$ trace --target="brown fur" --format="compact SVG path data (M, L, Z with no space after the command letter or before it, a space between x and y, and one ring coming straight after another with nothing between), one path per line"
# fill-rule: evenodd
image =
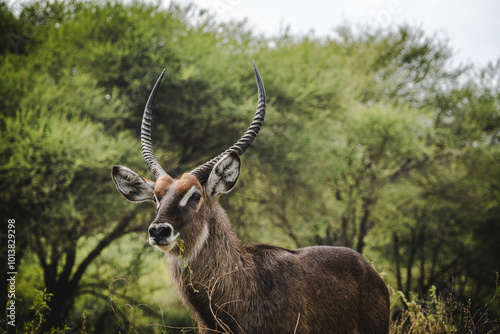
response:
M166 192L174 181L172 177L167 174L160 177L158 179L155 183L154 191L158 199L164 196Z
M216 331L236 333L294 333L296 327L296 333L387 333L389 324L389 305L387 288L375 270L357 253L349 249L340 247L312 247L296 250L290 250L267 245L243 246L232 230L228 217L219 204L215 203L211 207L203 206L188 225L179 231L185 247L184 258L190 258L189 265L192 275L178 256L179 252L176 246L167 256L171 273L184 303L190 308L197 321L201 334ZM195 257L190 256L201 229L200 224L208 224L209 236Z
M216 200L220 194L231 189L234 184L234 178L221 188L217 184L226 180L225 170L232 174L239 169L239 161L229 157L221 160L224 165L219 174L212 174L207 183L219 191L213 194L193 176L185 173L178 181L167 175L160 176L154 185L126 167L116 165L113 169L113 177L119 191L131 201L157 200L157 215L150 227L150 242L166 252L171 274L183 301L191 310L198 323L200 333L222 332L227 333L310 333L366 333L387 334L389 327L389 300L387 288L377 272L357 253L350 249L339 247L311 247L293 250L267 245L243 246L234 233L228 217ZM158 236L161 230L167 235Z
M196 187L201 191L202 188L198 180L193 174L184 173L178 182L177 186L176 187L176 197L177 195L180 199L181 198L190 190L192 186Z

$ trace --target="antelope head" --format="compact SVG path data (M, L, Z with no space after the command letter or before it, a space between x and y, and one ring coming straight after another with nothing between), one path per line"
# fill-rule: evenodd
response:
M188 173L183 174L179 179L175 179L168 175L156 159L151 142L151 123L153 102L163 76L163 71L152 89L144 110L141 129L141 146L144 159L155 181L142 177L127 167L121 166L113 166L112 177L119 192L132 202L154 201L156 205L156 217L149 227L149 243L165 251L169 251L173 249L179 236L186 240L197 240L208 235L207 216L219 196L230 191L234 186L239 176L240 170L240 157L250 145L257 135L264 120L266 106L264 86L254 61L254 70L257 82L258 96L258 106L253 120L246 132L234 145L219 155Z

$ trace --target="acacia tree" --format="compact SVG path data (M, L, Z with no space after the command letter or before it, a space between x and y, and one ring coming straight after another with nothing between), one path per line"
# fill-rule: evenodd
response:
M498 142L499 89L496 85L499 64L486 68L462 86L456 84L452 92L440 92L435 100L436 110L432 123L435 136L429 139L435 146L435 158L421 172L409 181L416 190L416 196L400 201L399 211L406 216L407 223L392 231L392 256L399 289L406 292L415 291L424 294L433 284L445 291L450 291L452 277L455 284L454 288L457 296L464 299L472 297L477 306L491 298L496 275L500 267L500 263L497 256L498 248L491 242L499 235L498 214L498 171L500 166ZM486 82L480 79L486 76L494 79Z
M265 81L269 93L269 114L253 155L249 156L241 181L244 186L237 188L228 206L233 208L241 235L251 240L257 235L263 240L291 247L299 247L314 244L345 245L362 251L387 272L388 281L402 291L425 293L433 284L446 293L453 276L461 287L460 296L474 296L478 304L493 294L495 274L499 265L494 246L489 243L488 233L498 235L498 224L494 222L498 214L497 181L498 159L498 65L491 65L475 74L472 68L453 68L448 65L451 55L445 44L407 26L393 32L364 32L358 36L342 29L340 39L318 41L313 38L279 39L265 53L272 67L279 66L289 70L277 73ZM478 270L479 264L489 269Z
M117 197L110 176L110 167L118 163L135 165L139 170L144 168L137 136L139 120L151 83L162 66L167 66L166 94L159 96L157 104L160 126L155 131L155 142L170 142L163 152L161 147L157 152L173 172L190 167L220 148L217 142L226 142L243 122L250 111L245 109L232 116L233 102L245 89L234 87L232 81L241 82L240 72L225 73L206 61L209 54L232 48L231 42L218 47L210 41L221 39L224 31L216 28L208 16L197 26L188 27L185 16L191 14L192 8L183 9L174 5L166 10L140 3L125 5L120 3L67 1L63 2L37 2L26 5L17 18L2 4L2 15L9 18L7 32L15 44L3 50L0 64L5 85L1 85L1 139L4 144L0 150L3 193L1 203L2 213L18 220L17 261L23 267L23 253L37 260L43 280L36 285L52 295L45 327L57 326L68 319L76 300L86 294L108 298L105 292L114 271L91 280L86 276L105 249L124 235L137 231L145 232L142 222L152 218L140 206L133 209ZM30 291L21 291L19 295L29 303ZM207 137L207 131L220 131L223 135ZM27 314L29 306L20 302L19 309ZM253 84L251 65L249 61L248 82ZM212 49L192 48L204 43Z
M3 117L2 141L10 144L2 148L2 187L7 190L3 195L7 216L16 218L18 230L17 248L29 247L37 257L43 272L44 286L53 296L49 305L52 311L47 320L47 326L60 325L71 310L76 297L84 286L82 278L88 267L110 243L125 234L141 228L136 217L138 209L127 209L119 202L113 201L109 194L113 192L113 187L109 180L109 165L128 156L137 142L128 133L120 132L112 136L106 135L103 125L90 121L83 116L86 108L113 109L117 102L113 97L108 103L102 90L97 88L83 74L61 79L56 85L51 77L43 75L35 80L34 89L24 94L14 117ZM84 255L79 249L82 238L100 234L98 243ZM81 94L79 98L74 95L73 90ZM14 184L7 180L15 180Z
M140 158L134 149L140 146L128 131L124 131L125 120L130 116L131 99L113 84L102 85L87 69L92 58L81 49L83 40L75 35L79 20L90 14L91 10L87 3L38 2L24 7L18 18L14 17L8 35L12 43L12 49L6 49L1 59L3 77L1 126L2 132L1 166L2 184L5 191L2 195L2 213L17 220L17 264L23 268L23 254L32 253L38 261L43 280L37 284L39 289L45 289L52 295L49 305L51 311L47 316L45 327L58 326L67 320L77 298L83 293L106 289L111 276L101 277L97 284L85 281L85 273L106 247L123 235L142 229L140 225L142 219L137 217L141 207L131 210L122 203L113 200L114 189L109 177L109 168L118 161L128 161L142 169ZM17 295L28 303L33 292L20 290ZM18 309L25 315L30 306L19 302ZM87 63L80 60L87 56ZM97 4L95 9L104 9ZM92 45L91 40L84 41Z
M263 191L258 195L264 199L258 206L273 223L288 235L290 243L298 247L314 243L349 246L361 252L365 249L365 238L377 220L371 215L377 208L381 191L425 164L432 152L428 146L426 137L431 130L425 121L429 119L426 110L422 111L410 105L418 94L405 87L399 94L389 94L391 85L403 85L414 70L430 64L416 63L414 58L427 57L429 63L438 52L429 46L430 40L423 40L408 28L394 33L367 33L355 38L343 30L341 39L325 42L306 38L299 42L284 38L278 42L280 48L267 50L268 57L288 70L270 77L265 84L273 92L267 124L262 133L262 143L257 143L260 167L252 170L254 179L267 187L254 187ZM250 219L243 212L241 221ZM401 58L401 53L414 55ZM401 70L395 74L398 64Z

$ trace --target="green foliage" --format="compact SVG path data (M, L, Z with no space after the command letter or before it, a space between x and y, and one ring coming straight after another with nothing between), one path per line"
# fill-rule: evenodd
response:
M470 300L466 305L454 300L453 291L445 298L439 296L436 287L432 285L425 300L421 300L414 296L409 299L403 293L399 291L399 295L403 302L404 310L398 315L398 319L392 323L390 333L396 334L401 333L495 333L500 329L500 324L498 320L491 320L488 314L491 304L500 296L497 295L474 314L471 308Z
M356 33L347 25L328 38L277 36L268 39L254 35L243 23L218 24L210 14L191 5L183 6L173 3L167 9L146 2L86 1L71 0L26 2L18 13L4 3L0 4L0 141L0 208L3 215L17 220L16 253L20 274L20 313L30 314L33 302L46 322L26 323L42 333L69 321L91 332L149 331L155 323L159 332L176 325L189 327L190 321L180 307L156 255L143 247L147 227L154 211L147 205L132 206L117 194L109 176L112 165L125 164L148 178L140 153L138 135L142 109L153 83L164 66L167 72L155 102L154 150L167 171L174 177L217 155L238 139L255 110L256 88L250 60L255 59L266 86L268 109L264 128L244 156L240 183L230 195L221 198L238 235L246 242L265 242L287 247L300 247L317 244L350 246L370 258L389 284L408 295L424 296L434 285L436 289L423 309L415 308L418 298L408 300L405 326L439 332L452 332L457 329L452 305L435 296L446 290L454 276L457 301L476 311L497 292L491 278L499 271L500 205L500 62L483 67L451 68L452 53L443 40L425 35L421 30L403 25L393 30L361 29ZM492 302L489 313L500 317L498 302ZM33 288L46 289L46 299L37 296Z
M24 327L19 333L33 334L42 333L46 333L42 329L42 325L46 320L46 318L50 311L49 303L54 294L48 293L45 289L36 291L36 296L30 308L32 312L32 320L24 322ZM66 326L61 327L63 328L58 328L52 327L48 333L56 334L63 333L72 328Z
M33 304L30 309L34 312L33 320L25 325L25 331L30 332L36 332L40 330L41 325L44 321L46 314L50 312L50 308L47 303L51 298L54 294L47 293L45 289L42 291L38 291Z

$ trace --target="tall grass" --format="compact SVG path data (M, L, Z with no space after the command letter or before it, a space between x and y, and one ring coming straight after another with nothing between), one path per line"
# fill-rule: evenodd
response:
M422 333L435 334L460 333L487 334L500 333L500 319L491 319L490 309L498 300L500 296L498 288L496 294L489 302L484 304L479 310L472 311L471 302L470 298L465 304L456 300L452 292L444 298L438 294L435 285L429 291L428 297L422 299L414 295L410 296L405 296L402 292L398 292L403 304L403 309L394 316L391 323L390 334L403 334Z

